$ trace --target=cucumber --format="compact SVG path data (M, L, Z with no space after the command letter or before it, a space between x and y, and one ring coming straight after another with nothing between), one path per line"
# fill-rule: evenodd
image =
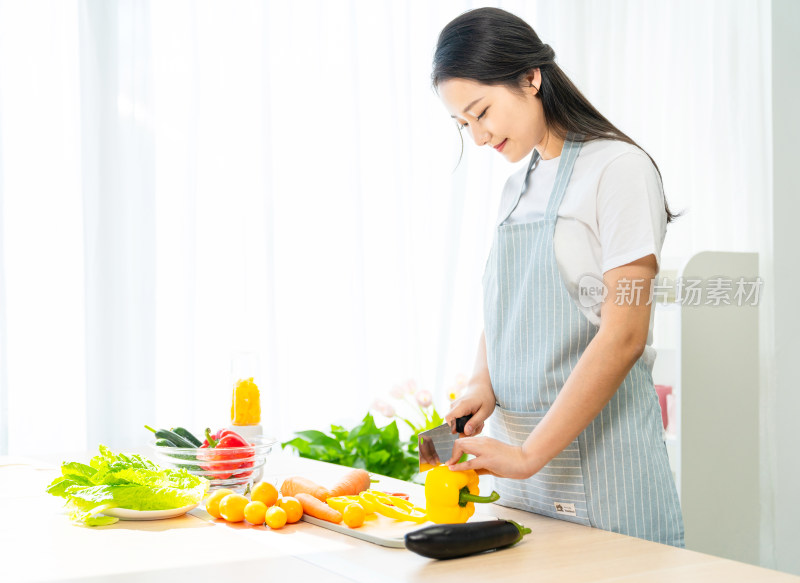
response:
M179 434L165 429L156 430L145 424L145 428L154 433L156 438L156 446L160 447L177 448L188 448L195 449L195 446L189 442ZM189 461L197 461L196 455L178 454L166 453L168 457ZM196 465L182 465L180 466L189 471L202 471L202 468Z
M144 427L155 434L156 439L165 439L172 443L173 447L194 449L198 447L183 437L169 430L163 429L156 430L146 424Z
M203 443L197 438L188 430L182 427L175 427L170 430L178 435L182 437L187 441L193 444L193 446L199 448Z
M522 539L524 535L530 533L530 529L510 520L496 520L457 524L441 524L422 528L405 534L405 546L410 550L425 557L437 559L450 559L501 548L513 545Z
M166 439L174 444L174 447L183 448L188 448L192 449L196 448L196 446L184 438L177 434L171 431L164 429L160 429L155 433L156 439Z

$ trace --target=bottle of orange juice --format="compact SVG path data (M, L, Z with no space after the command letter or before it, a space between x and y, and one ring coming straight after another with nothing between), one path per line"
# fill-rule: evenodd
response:
M241 352L233 354L231 364L232 395L230 420L232 428L246 438L258 436L262 434L260 422L261 422L260 390L254 379L258 377L258 359L257 354L250 352Z
M235 426L243 426L258 425L261 419L260 396L258 387L255 383L253 377L236 380L234 384L233 390L231 412L231 423Z

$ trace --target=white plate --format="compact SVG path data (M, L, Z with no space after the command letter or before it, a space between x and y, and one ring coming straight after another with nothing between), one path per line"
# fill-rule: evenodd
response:
M170 518L181 516L194 508L199 504L195 503L181 508L162 510L142 511L120 508L111 508L104 511L103 514L116 517L122 520L154 520Z

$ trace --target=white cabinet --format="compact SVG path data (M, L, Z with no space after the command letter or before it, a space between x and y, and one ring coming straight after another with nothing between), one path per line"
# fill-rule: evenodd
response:
M655 305L654 343L658 353L653 372L654 383L672 385L676 401L674 424L675 436L666 440L681 500L686 531L686 545L689 549L755 564L759 562L760 503L759 490L759 351L758 296L761 283L758 277L758 258L756 253L702 252L690 258L671 283L684 282L674 301ZM686 284L692 281L691 298Z

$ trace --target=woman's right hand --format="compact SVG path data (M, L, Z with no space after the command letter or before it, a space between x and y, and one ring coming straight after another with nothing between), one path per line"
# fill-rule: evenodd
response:
M494 411L496 404L496 398L492 389L491 385L477 384L468 387L460 398L454 401L451 405L450 411L445 415L445 421L452 427L455 434L455 419L472 414L472 416L465 426L464 435L469 436L480 434L484 426L484 422Z

